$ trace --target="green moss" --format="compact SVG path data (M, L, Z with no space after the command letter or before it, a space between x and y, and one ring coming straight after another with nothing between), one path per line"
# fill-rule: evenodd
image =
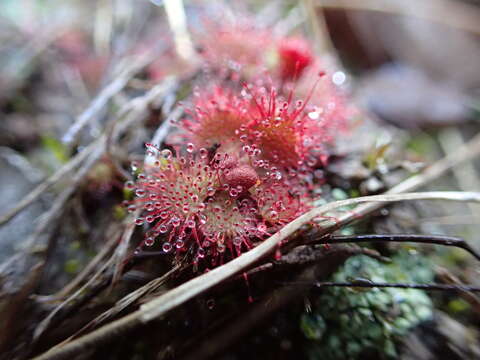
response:
M423 133L412 137L410 139L406 145L407 149L419 155L426 155L430 153L436 149L435 142L431 136L427 134Z
M396 342L420 322L429 319L432 314L432 304L428 296L420 290L387 288L327 288L315 302L312 313L302 315L300 326L308 341L307 350L310 359L361 359L365 353L376 354L378 358L389 359L397 357ZM428 262L419 256L413 256L407 250L394 257L392 263L386 265L362 255L353 257L346 262L342 270L333 275L333 281L344 282L360 278L378 282L411 282L424 283L433 281L433 273Z
M64 163L68 161L69 158L68 151L64 144L62 143L57 139L51 136L43 136L41 140L42 140L42 144L45 149L51 152L60 163Z
M464 300L462 299L454 299L449 302L447 306L449 311L453 313L456 313L465 312L465 311L470 309L470 304Z
M126 217L127 213L125 208L119 205L115 206L114 205L113 212L114 218L117 220L122 220Z
M65 262L64 268L65 272L72 275L78 273L78 272L80 268L80 264L78 260L74 259L70 259Z

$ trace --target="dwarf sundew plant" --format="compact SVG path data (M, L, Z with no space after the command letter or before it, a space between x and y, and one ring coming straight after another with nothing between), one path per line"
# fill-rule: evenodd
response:
M296 168L307 164L311 166L315 164L327 144L332 143L337 127L337 120L334 116L324 117L329 111L309 103L309 99L313 94L308 94L306 100L294 100L292 91L286 98L278 94L274 86L267 87L256 85L244 85L244 89L236 93L230 89L217 86L194 98L194 109L189 111L190 116L183 120L181 127L186 139L198 146L207 147L217 144L221 146L222 152L237 153L242 147L257 154L258 158L268 162L272 165L283 168ZM315 91L314 87L311 92Z
M136 218L136 225L150 225L143 242L143 246L153 246L158 238L162 243L162 250L166 253L174 252L178 255L192 250L195 263L206 257L207 265L213 266L252 247L255 243L264 239L278 225L290 221L301 212L304 206L289 193L289 184L278 175L276 168L255 167L257 152L247 152L243 150L235 157L219 152L214 153L202 147L195 152L195 145L187 144L186 155L175 154L167 149L162 150L151 144L146 144L149 157L155 159L146 163L142 173L138 174L136 182L126 182L126 188L135 191L136 199L125 204L130 212L140 210L142 215Z
M258 26L254 23L247 19L238 19L233 22L213 23L208 21L205 25L205 32L199 36L198 40L204 57L207 63L216 67L221 67L226 66L238 70L239 68L263 66L265 60L266 50L271 47L274 41L271 32Z
M324 165L343 116L332 92L321 93L330 86L316 84L329 80L322 71L315 74L316 82L304 93L303 80L317 63L307 42L301 37L277 39L270 32L239 22L215 27L216 35L201 39L202 52L207 64L216 66L217 71L223 67L231 76L223 77L219 71L213 72L215 85L197 86L189 104L185 106L185 117L178 122L178 131L168 140L177 148L175 152L147 144L148 160L135 182L127 183L127 188L135 190L136 198L127 204L129 210L142 212L135 223L145 227L146 233L142 246L152 246L158 242L165 253L175 253L178 259L184 255L191 256L194 263L214 266L241 254L311 208L312 199L311 182L315 168ZM265 57L269 51L276 51L273 78L259 75L258 69L265 64ZM302 83L301 99L295 98L297 83ZM256 67L258 73L254 76L245 71L245 67Z

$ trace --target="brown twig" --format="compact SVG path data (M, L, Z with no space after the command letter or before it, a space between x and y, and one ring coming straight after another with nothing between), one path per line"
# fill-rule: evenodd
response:
M477 287L466 284L453 285L445 284L422 284L400 283L381 283L373 282L367 279L356 279L355 281L349 282L319 282L315 283L316 288L329 287L341 287L364 288L391 288L412 289L416 289L432 291L450 291L473 292L480 292L480 287ZM289 284L292 285L298 285L296 284Z
M445 246L449 246L461 248L468 252L478 260L480 260L480 256L464 239L456 237L436 235L401 234L363 234L365 235L341 236L321 237L321 238L313 239L311 242L325 244L346 243L369 242L399 242L403 243L408 242L414 243L433 244Z
M79 115L74 123L67 131L62 138L62 141L68 144L73 142L83 127L87 125L110 100L114 96L125 87L133 76L134 76L146 66L158 57L159 50L157 48L157 51L149 52L134 59L129 63L121 73L117 75L113 81L109 84L98 94L87 108Z
M116 303L112 308L104 312L91 321L69 338L61 343L64 344L93 328L97 327L109 319L115 316L136 302L147 294L153 292L170 279L174 275L182 270L184 268L181 264L175 266L162 276L151 281L147 284L130 293L118 301Z

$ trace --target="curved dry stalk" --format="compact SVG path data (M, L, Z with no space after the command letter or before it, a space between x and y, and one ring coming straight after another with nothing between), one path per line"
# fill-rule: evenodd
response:
M90 155L85 162L73 176L67 187L56 197L48 211L42 215L32 234L28 237L27 243L29 247L33 246L39 237L46 234L49 234L48 228L53 220L58 220L61 212L65 205L77 188L78 186L88 174L90 170L96 163L100 157L103 151L102 148L96 148Z
M423 193L391 194L369 196L333 202L313 209L294 220L256 247L233 260L207 273L201 275L179 286L141 306L140 309L122 318L62 346L56 347L35 358L36 360L55 359L63 359L98 345L115 335L123 333L139 325L145 324L163 315L205 291L210 289L225 280L245 270L262 258L274 251L279 244L293 234L303 226L318 217L333 210L347 206L370 202L388 203L409 200L440 200L474 202L480 202L480 192L425 192ZM339 223L332 225L327 225L321 230L325 234L339 227ZM344 216L344 223L351 221L358 216L351 211L348 216Z
M480 292L480 287L477 287L466 284L459 284L455 285L445 284L424 284L402 283L381 283L373 282L368 279L357 279L351 282L318 282L314 284L317 288L328 287L339 287L374 288L392 288L411 289L415 289L437 291L451 291L474 292Z
M63 309L63 307L73 300L85 290L93 283L97 280L102 273L112 264L114 258L109 258L111 259L104 263L97 273L96 273L81 287L75 292L66 299L52 311L50 313L35 329L33 336L34 341L38 339L49 325L51 321L58 312Z
M361 1L353 0L322 0L315 4L317 7L329 9L339 9L374 12L405 16L416 18L440 24L449 26L453 28L469 32L476 34L480 34L480 26L478 20L480 13L477 7L464 3L454 2L447 0L423 1L421 4L428 7L428 11L418 11L417 1L413 0L405 0L399 4L394 2L383 0L365 0Z
M73 157L66 163L63 165L53 174L44 181L38 185L11 209L0 217L0 226L8 222L21 211L40 197L43 193L69 173L79 166L99 145L103 138L99 138Z
M100 110L104 108L111 98L124 89L133 76L134 76L158 57L159 50L144 54L132 60L114 80L101 90L101 91L84 111L79 115L74 123L67 131L62 138L63 142L68 144L73 142L81 130L92 120L93 120Z
M88 330L100 325L110 318L118 314L128 307L133 304L146 295L156 290L178 272L185 268L182 265L178 264L162 276L154 279L145 285L130 293L123 297L122 299L118 300L112 308L104 312L91 321L66 340L61 343L64 344Z
M464 239L457 237L434 235L404 234L362 234L364 235L341 236L323 237L307 243L325 244L346 243L371 242L399 242L403 243L408 242L415 243L432 244L455 247L460 248L468 252L478 260L480 261L480 254L467 243Z

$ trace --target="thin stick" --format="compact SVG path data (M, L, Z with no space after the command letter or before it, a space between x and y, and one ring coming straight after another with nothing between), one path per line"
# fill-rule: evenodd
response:
M59 215L68 200L76 190L78 186L91 169L96 163L102 152L102 148L98 148L88 157L84 165L76 172L67 188L64 189L55 199L49 210L41 216L40 220L36 226L34 232L28 237L27 243L29 247L33 246L39 237L49 233L48 229L52 221L59 219Z
M154 291L171 278L171 277L182 269L182 265L178 264L162 276L154 279L145 285L130 293L116 302L112 308L104 312L91 321L71 336L62 342L62 344L69 342L74 338L85 332L85 331L102 324L108 319L116 315L121 312L129 306L134 303L147 294Z
M167 19L173 34L176 50L179 57L186 61L195 61L197 56L187 26L187 18L182 0L172 0L163 2L166 11Z
M145 54L134 59L120 74L97 95L91 103L77 118L75 122L67 131L62 138L62 142L69 144L73 142L82 128L87 125L108 102L112 97L122 90L128 83L133 76L154 60L158 55L158 51Z
M74 299L79 295L98 279L98 278L112 263L112 258L103 264L99 271L95 274L81 287L75 292L66 299L52 311L49 314L35 329L33 336L33 341L37 340L48 326L49 326L50 322L59 311L67 304Z
M279 244L293 234L302 226L310 222L317 217L338 208L368 202L378 202L387 203L408 200L441 200L475 202L480 202L480 192L426 192L422 193L376 195L333 202L311 210L288 224L279 231L253 249L226 264L197 277L179 286L141 306L140 309L126 316L62 346L53 348L49 351L35 358L36 360L53 359L63 359L101 344L114 335L119 335L139 325L147 323L161 316L214 286L246 269L276 249ZM338 226L330 225L322 229L322 233L327 233Z
M311 242L324 244L370 242L407 242L431 244L456 247L461 248L468 252L478 260L480 260L480 256L464 239L456 237L436 235L401 234L363 234L365 235L343 236L339 236L325 237L311 241Z
M92 153L102 140L102 138L99 138L73 157L52 175L36 187L21 200L18 203L15 207L8 211L0 217L0 226L8 222L26 207L35 201L53 185L77 167Z
M441 291L451 291L474 292L480 292L480 287L477 287L466 284L453 285L447 284L420 284L398 283L379 283L373 282L367 279L358 279L352 282L318 282L314 285L319 288L326 287L342 287L365 288L391 288L414 289L426 290Z

